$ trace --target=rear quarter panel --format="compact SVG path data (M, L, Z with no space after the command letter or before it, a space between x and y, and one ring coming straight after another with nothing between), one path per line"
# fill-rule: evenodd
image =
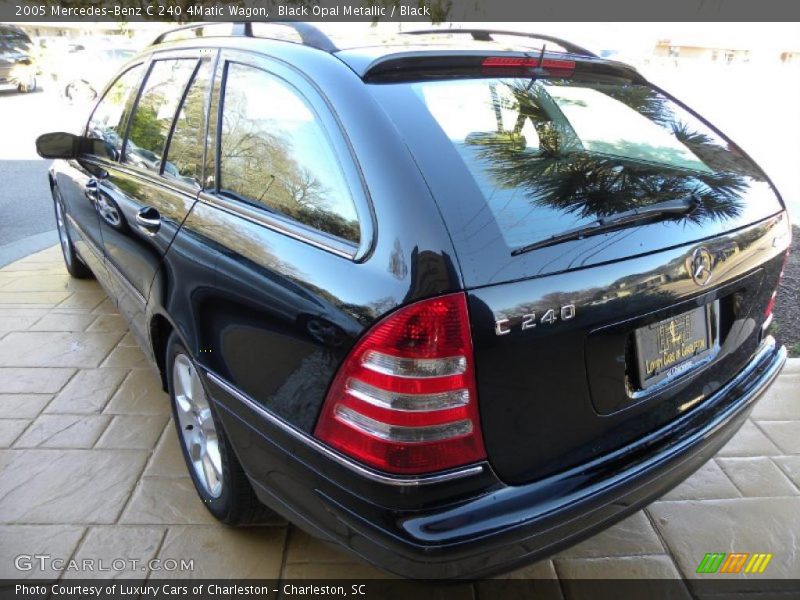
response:
M363 242L353 257L343 256L293 237L241 212L212 194L202 194L173 242L154 291L202 365L270 411L303 430L311 432L331 379L353 343L374 321L401 304L461 288L450 241L429 192L394 127L364 91L362 82L336 58L300 47L295 62L305 65L306 77L280 63L266 60L263 65L296 85L322 116L328 133L341 139L339 159L349 163L358 175L356 195L363 196L366 212L359 211Z

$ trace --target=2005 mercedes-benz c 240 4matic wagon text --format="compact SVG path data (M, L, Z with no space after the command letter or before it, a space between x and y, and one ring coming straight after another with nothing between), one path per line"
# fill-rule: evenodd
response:
M40 155L54 159L50 180L66 267L76 277L96 276L114 300L169 390L185 459L199 494L215 517L232 524L256 521L271 509L315 535L338 542L377 566L409 577L480 577L535 560L607 527L666 492L703 464L734 434L784 363L786 352L766 332L791 233L783 202L762 170L721 132L626 65L602 59L566 41L544 36L480 30L424 32L359 43L331 39L309 24L199 24L166 33L124 67L98 100L81 135L50 133L37 140Z

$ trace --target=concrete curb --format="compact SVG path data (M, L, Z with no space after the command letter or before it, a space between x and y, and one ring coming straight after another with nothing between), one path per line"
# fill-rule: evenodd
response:
M13 262L31 254L48 248L58 243L58 236L57 232L54 228L53 230L33 235L0 247L0 267L3 267Z

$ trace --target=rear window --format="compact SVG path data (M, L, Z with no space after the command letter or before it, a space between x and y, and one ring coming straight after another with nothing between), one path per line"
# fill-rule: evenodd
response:
M616 78L584 79L521 79L513 78L455 79L374 85L374 92L404 134L434 192L461 254L487 251L490 244L500 253L530 244L609 215L694 194L702 200L699 208L684 220L684 225L700 228L715 224L706 235L772 214L781 208L760 169L731 143L671 99L650 86ZM493 237L485 234L486 228L497 233Z

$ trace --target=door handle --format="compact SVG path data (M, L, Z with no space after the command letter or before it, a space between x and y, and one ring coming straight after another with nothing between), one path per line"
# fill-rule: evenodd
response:
M144 207L137 212L135 218L137 223L146 233L155 234L160 229L161 223L161 219L159 211L152 207Z
M99 188L99 184L97 180L92 178L86 182L84 190L86 197L91 201L96 203L99 199L100 195Z

